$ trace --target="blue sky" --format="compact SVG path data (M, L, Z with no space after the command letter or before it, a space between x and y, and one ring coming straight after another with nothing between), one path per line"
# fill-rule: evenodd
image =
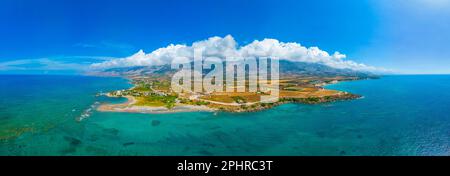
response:
M285 42L296 42L308 47L317 46L330 53L338 51L347 55L347 59L368 65L390 69L402 73L450 73L450 0L346 0L334 1L316 0L268 1L260 0L240 1L236 0L220 1L197 0L189 1L166 0L162 1L114 0L66 0L62 1L52 0L1 0L0 8L0 73L71 73L86 65L110 59L130 56L142 48L147 53L172 43L188 44L214 36L224 36L231 34L240 45L245 45L256 39L272 38Z

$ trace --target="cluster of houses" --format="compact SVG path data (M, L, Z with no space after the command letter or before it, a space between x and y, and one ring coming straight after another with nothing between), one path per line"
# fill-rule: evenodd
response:
M108 93L112 96L118 96L116 97L126 96L133 96L137 97L148 96L154 95L163 96L167 96L167 93L159 91L158 91L151 89L154 91L138 91L134 90L130 89L132 90L119 90Z

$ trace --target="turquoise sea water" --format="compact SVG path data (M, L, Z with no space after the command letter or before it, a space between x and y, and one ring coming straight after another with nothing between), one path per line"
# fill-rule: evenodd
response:
M125 88L130 86L125 79L76 76L22 76L2 75L0 81L0 155L450 155L450 75L418 76L385 76L380 79L345 82L327 86L331 89L343 90L362 95L362 99L315 105L285 104L269 110L250 113L219 113L199 112L191 113L157 114L105 113L90 110L99 102L119 102L124 100L94 96L99 92ZM76 121L84 114L85 120Z

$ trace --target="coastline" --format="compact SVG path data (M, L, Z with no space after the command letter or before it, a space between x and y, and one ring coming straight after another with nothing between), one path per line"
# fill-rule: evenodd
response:
M134 97L130 96L123 96L128 99L128 101L124 103L116 104L104 104L100 105L97 109L97 111L104 112L122 112L135 113L158 114L170 113L189 112L213 112L217 110L203 105L202 106L190 105L179 104L175 105L172 109L169 109L165 107L159 106L161 107L142 106L138 106L134 105L137 101ZM110 97L114 97L115 96L106 95Z
M319 104L358 99L362 97L362 96L343 91L338 91L336 93L329 95L299 96L280 96L278 102L268 103L257 102L235 103L224 103L201 99L201 101L207 102L210 104L199 105L176 102L173 107L169 108L165 106L156 106L136 105L139 101L132 95L118 95L111 92L102 95L112 97L122 97L127 98L126 102L117 104L105 103L98 106L96 110L100 112L124 112L133 113L158 114L188 112L229 112L233 113L250 112L255 112L273 108L274 107L284 104L292 103L309 104ZM326 86L340 83L344 81L356 81L354 80L334 80L331 82L323 83L314 85L324 90ZM137 87L136 83L131 85L133 86L127 90L131 90ZM129 81L134 79L126 77Z
M122 96L128 99L127 102L118 104L102 104L97 107L97 111L102 112L120 112L133 113L156 114L174 113L187 112L220 112L218 111L227 112L237 113L246 112L255 112L264 110L268 109L284 104L294 103L307 104L315 104L328 103L347 100L352 100L361 98L362 96L349 93L345 92L336 96L320 97L316 97L312 100L309 98L280 98L278 102L270 103L254 103L253 105L249 106L242 105L232 106L233 108L228 109L218 108L209 107L205 105L198 105L176 104L173 108L169 109L165 107L161 106L141 106L133 105L138 101L132 96ZM107 94L106 96L113 97L117 97Z

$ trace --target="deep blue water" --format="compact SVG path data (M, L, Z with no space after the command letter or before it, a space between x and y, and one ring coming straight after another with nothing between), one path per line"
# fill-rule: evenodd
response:
M89 110L97 102L117 102L125 100L100 97L95 97L96 93L125 88L130 86L125 79L76 76L20 76L2 75L0 81L0 155L450 155L450 75L404 76L386 76L379 79L344 82L326 87L330 89L344 90L365 96L361 99L316 105L287 104L265 111L249 113L218 113L198 112L192 113L158 114L104 113ZM76 120L83 114L89 114L88 118L81 121Z

